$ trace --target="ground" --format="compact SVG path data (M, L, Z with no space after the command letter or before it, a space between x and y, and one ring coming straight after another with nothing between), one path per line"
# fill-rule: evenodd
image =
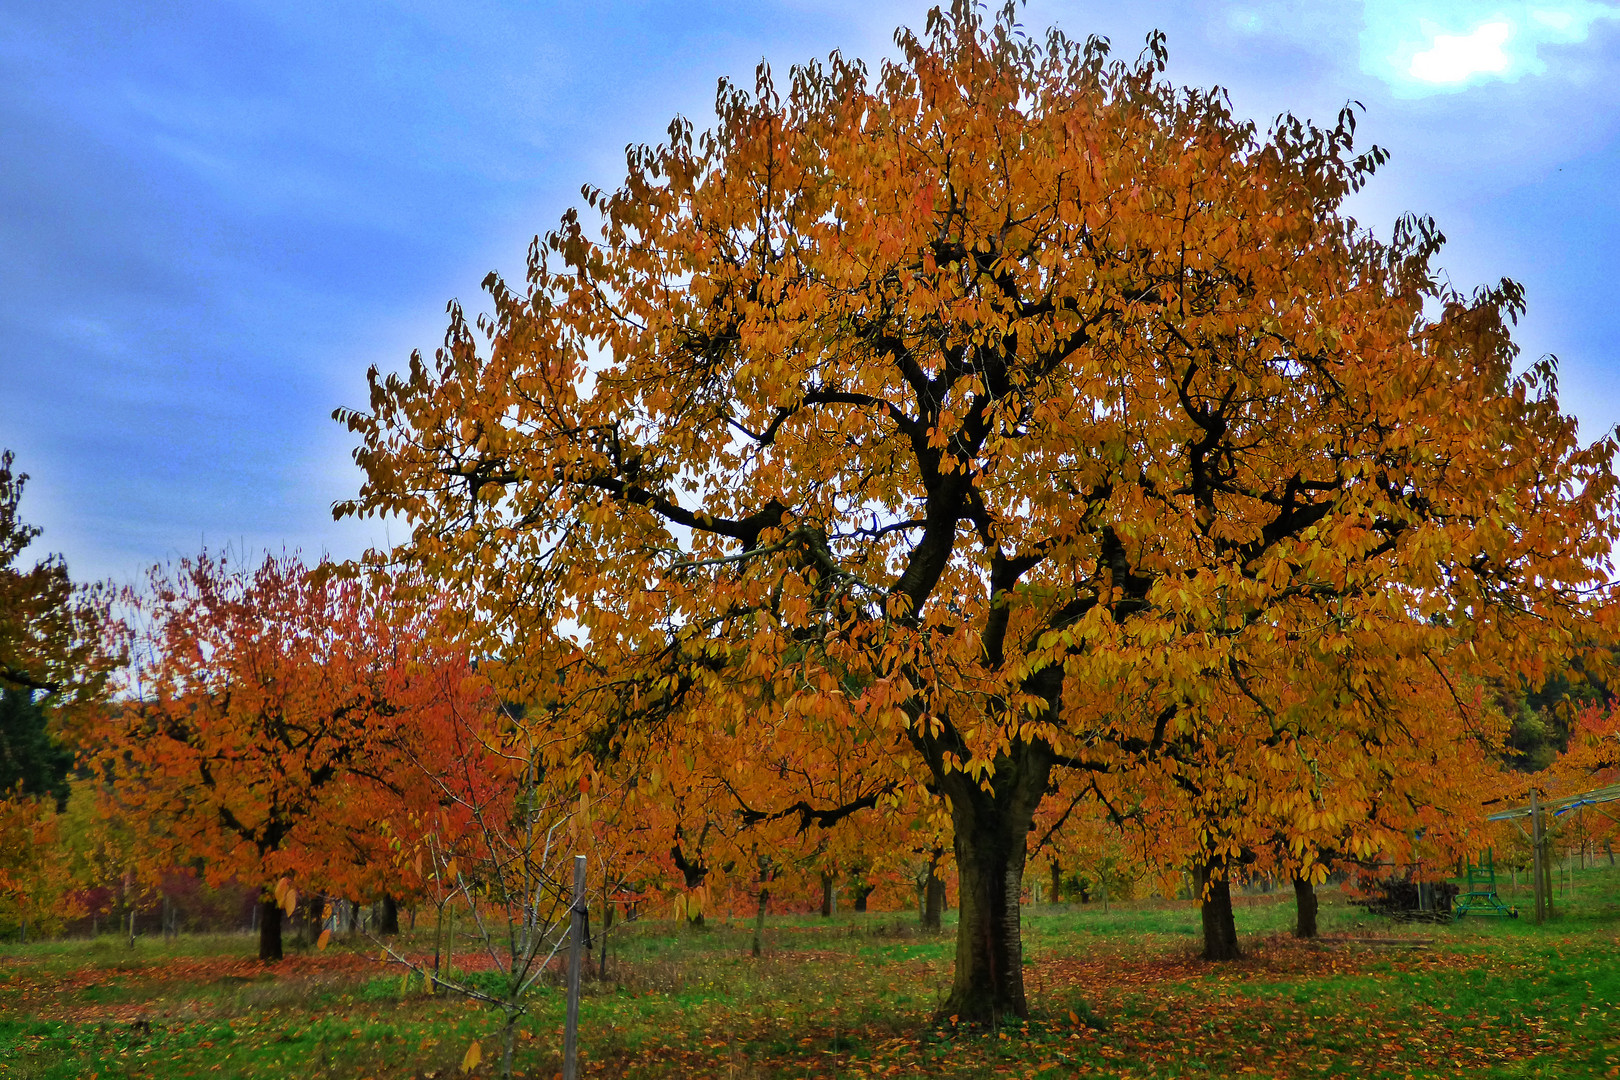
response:
M1548 925L1472 916L1451 925L1405 925L1368 917L1333 890L1324 891L1322 944L1300 944L1287 937L1292 895L1244 897L1236 912L1248 958L1219 966L1196 959L1197 910L1185 902L1026 908L1027 970L1033 1017L986 1032L931 1022L949 982L951 938L918 934L914 913L778 918L768 926L764 959L749 958L747 925L715 917L703 932L643 919L616 938L607 978L588 982L582 1010L583 1075L591 1077L867 1078L1114 1077L1620 1077L1620 869L1574 870L1574 894L1559 897L1559 917ZM139 941L133 950L117 938L0 945L0 1078L332 1077L395 1080L459 1076L468 1046L480 1040L485 1060L472 1075L494 1076L496 1014L463 1001L426 995L361 940L292 956L275 967L249 960L254 941L244 935ZM519 1041L516 1070L523 1077L556 1077L563 1002L556 988L541 991Z

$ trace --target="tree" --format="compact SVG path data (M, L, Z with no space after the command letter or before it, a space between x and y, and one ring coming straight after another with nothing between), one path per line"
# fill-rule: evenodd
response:
M81 589L72 583L64 559L52 554L25 571L16 562L42 530L24 523L17 512L28 475L13 471L13 453L0 451L0 689L13 693L45 695L53 706L97 702L103 697L108 677L122 659L116 635L118 627L108 616L109 597L105 589Z
M0 793L10 793L19 785L24 795L49 795L62 810L67 800L67 777L74 754L59 738L62 716L98 707L105 697L108 677L122 660L119 624L109 616L109 592L104 588L80 588L73 583L62 557L52 554L25 570L18 561L41 530L22 521L18 510L28 475L13 471L13 454L0 451Z
M269 556L252 572L207 553L168 572L156 571L145 603L147 647L130 700L103 729L103 763L116 780L114 797L123 811L164 842L153 857L202 859L211 882L233 879L261 882L259 955L264 960L280 959L282 917L292 911L297 895L325 885L346 896L349 884L382 866L383 821L424 814L432 799L410 766L411 739L431 742L434 695L463 683L443 676L446 666L465 676L470 660L452 648L440 649L413 610L328 572L307 570L295 556Z
M69 788L68 777L74 758L73 753L54 739L49 730L49 714L31 690L0 686L0 792L19 791L24 794L51 797L59 811L65 808Z
M19 560L41 531L20 518L20 501L28 476L14 471L11 451L0 452L0 906L26 927L53 918L68 885L63 861L54 855L59 814L66 806L74 753L60 737L62 728L98 710L105 698L108 677L121 661L120 624L110 617L108 590L75 587L62 558L52 554L25 570Z
M863 748L866 775L929 788L949 805L960 889L956 971L943 1013L974 1021L1026 1012L1019 912L1027 833L1057 769L1132 770L1196 721L1211 677L1280 669L1303 642L1323 651L1377 643L1344 663L1360 671L1421 665L1457 644L1442 624L1467 628L1468 664L1501 668L1565 646L1605 577L1615 494L1612 439L1583 448L1557 405L1550 362L1516 375L1510 329L1523 298L1511 282L1465 297L1438 283L1430 263L1442 239L1430 223L1404 219L1384 243L1341 212L1384 155L1352 152L1353 111L1326 130L1286 117L1265 134L1232 116L1223 95L1169 85L1160 35L1135 65L1108 62L1106 42L1025 37L1008 8L990 18L963 1L897 38L902 56L874 74L839 56L794 70L784 93L762 66L752 95L722 82L712 131L675 121L667 145L632 148L621 188L584 193L602 225L594 238L575 211L532 249L526 288L486 278L495 314L472 325L454 304L444 349L395 376L372 371L370 409L336 414L360 437L361 494L335 512L405 515L414 525L407 553L450 588L477 587L489 648L573 621L610 685L648 687L651 717L616 709L557 736L635 742L645 729L792 722L808 733L853 720L887 736Z

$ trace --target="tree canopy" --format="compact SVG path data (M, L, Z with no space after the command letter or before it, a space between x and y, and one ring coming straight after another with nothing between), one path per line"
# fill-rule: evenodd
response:
M597 191L533 246L524 285L486 278L494 315L470 322L454 304L444 348L395 375L372 371L370 408L337 413L358 437L364 487L336 512L401 515L413 524L404 557L475 599L485 644L518 671L540 642L576 627L591 659L572 708L547 714L557 740L623 749L747 725L821 746L837 740L866 779L940 796L950 809L962 893L956 976L945 1012L973 1020L1025 1009L1017 912L1027 834L1060 769L1108 775L1220 747L1219 761L1255 761L1308 744L1376 763L1402 744L1394 702L1416 677L1467 678L1567 651L1591 619L1615 534L1612 438L1584 447L1558 405L1551 361L1518 370L1510 331L1524 300L1513 282L1459 294L1430 265L1443 239L1430 221L1404 218L1381 240L1343 212L1384 154L1354 151L1352 109L1326 129L1285 116L1266 132L1233 115L1223 92L1175 88L1158 35L1134 64L1110 60L1106 41L1026 36L1008 8L990 17L964 2L897 36L901 57L874 71L840 56L793 69L784 87L762 65L751 93L722 81L710 130L677 118L664 145L631 147L623 185Z

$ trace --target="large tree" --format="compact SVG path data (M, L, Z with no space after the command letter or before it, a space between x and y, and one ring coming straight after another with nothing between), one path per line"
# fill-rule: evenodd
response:
M728 724L797 724L807 737L860 724L863 774L926 787L949 805L961 887L955 982L943 1012L973 1021L1026 1010L1018 906L1029 828L1059 769L1127 770L1210 718L1209 677L1238 688L1306 643L1360 671L1419 665L1464 647L1463 663L1503 666L1566 643L1613 540L1611 441L1583 449L1555 401L1550 364L1516 375L1509 326L1522 301L1511 282L1465 297L1437 283L1433 226L1405 219L1381 242L1341 211L1383 156L1353 153L1351 112L1326 131L1286 117L1265 133L1231 115L1224 95L1169 85L1158 36L1135 65L1108 61L1106 42L1026 37L1008 9L990 18L965 1L896 37L902 57L873 72L839 56L794 70L784 91L762 66L752 95L722 82L712 130L674 122L667 145L632 148L622 187L585 193L598 233L575 212L533 247L525 289L486 278L495 313L471 326L454 304L445 348L399 375L372 372L369 410L343 411L368 479L343 513L402 514L414 526L407 556L477 598L489 646L521 664L521 641L574 626L586 637L603 693L581 696L560 737L625 745ZM1312 724L1379 725L1370 679L1350 669Z

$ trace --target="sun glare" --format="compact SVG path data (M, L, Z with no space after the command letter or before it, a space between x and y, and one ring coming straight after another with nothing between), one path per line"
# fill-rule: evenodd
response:
M1597 21L1620 18L1620 5L1584 0L1549 0L1543 3L1507 2L1491 5L1467 0L1366 0L1361 45L1362 70L1386 80L1398 96L1413 97L1457 91L1491 81L1515 82L1522 77L1546 74L1549 60L1541 54L1543 46L1571 46L1585 41Z

